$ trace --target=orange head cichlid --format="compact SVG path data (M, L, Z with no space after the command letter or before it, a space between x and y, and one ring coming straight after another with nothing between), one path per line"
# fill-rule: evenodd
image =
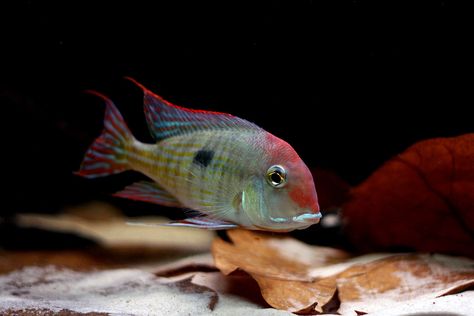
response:
M148 176L152 181L135 183L114 195L116 196L174 207L180 207L198 211L200 215L180 221L172 222L166 225L198 227L209 229L226 229L238 227L249 229L272 231L287 231L306 228L320 221L321 215L312 174L299 156L289 144L250 122L229 114L188 109L171 104L153 93L137 82L128 78L144 90L144 108L149 129L156 140L156 144L145 144L135 139L112 101L100 94L93 92L105 100L106 108L103 132L88 150L77 174L89 178L101 177L129 170L135 170Z

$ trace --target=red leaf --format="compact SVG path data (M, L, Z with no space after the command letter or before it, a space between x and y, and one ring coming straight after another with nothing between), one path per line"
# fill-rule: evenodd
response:
M457 137L432 139L415 144L400 155L386 163L364 182L352 191L352 199L344 206L344 216L347 224L346 228L350 238L355 246L364 251L386 249L407 248L421 251L442 252L474 257L474 133Z

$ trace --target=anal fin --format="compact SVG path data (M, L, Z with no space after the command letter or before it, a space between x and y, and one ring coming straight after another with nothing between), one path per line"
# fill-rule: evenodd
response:
M200 216L198 217L190 218L163 224L166 226L174 226L189 227L205 229L212 230L219 230L236 228L239 226L233 223L221 220L213 219L209 217L205 216Z
M159 186L157 183L144 181L140 181L126 187L123 190L113 194L113 196L157 204L172 207L182 207L181 203L173 196L168 192Z
M163 226L184 227L188 227L204 229L211 230L220 230L237 228L238 225L226 221L213 219L206 216L197 216L199 217L190 218L177 221L174 221L166 223L160 223L154 224L135 222L129 222L126 224L137 226Z

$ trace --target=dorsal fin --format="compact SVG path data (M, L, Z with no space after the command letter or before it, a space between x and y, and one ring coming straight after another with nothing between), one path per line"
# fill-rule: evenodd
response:
M218 129L253 129L262 130L258 126L250 122L230 114L208 111L187 109L170 103L152 92L131 77L124 77L134 83L143 90L144 96L144 108L147 121L150 130L153 137L157 140L198 131Z

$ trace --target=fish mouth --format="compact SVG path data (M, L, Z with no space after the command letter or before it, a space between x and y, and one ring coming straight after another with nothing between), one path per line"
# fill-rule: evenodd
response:
M291 217L285 218L287 217L282 217L276 218L270 217L271 220L276 223L292 223L290 222L299 223L307 223L314 224L319 222L322 217L321 211L316 213L304 213Z
M279 232L287 232L296 229L300 230L305 229L319 222L322 216L323 215L319 212L315 213L304 213L291 217L281 217L273 218L275 217L270 217L271 222L273 223L271 227L266 227L258 225L254 225L257 229L274 231Z
M294 222L305 223L318 223L322 217L321 211L316 213L304 213L293 217L292 219Z

